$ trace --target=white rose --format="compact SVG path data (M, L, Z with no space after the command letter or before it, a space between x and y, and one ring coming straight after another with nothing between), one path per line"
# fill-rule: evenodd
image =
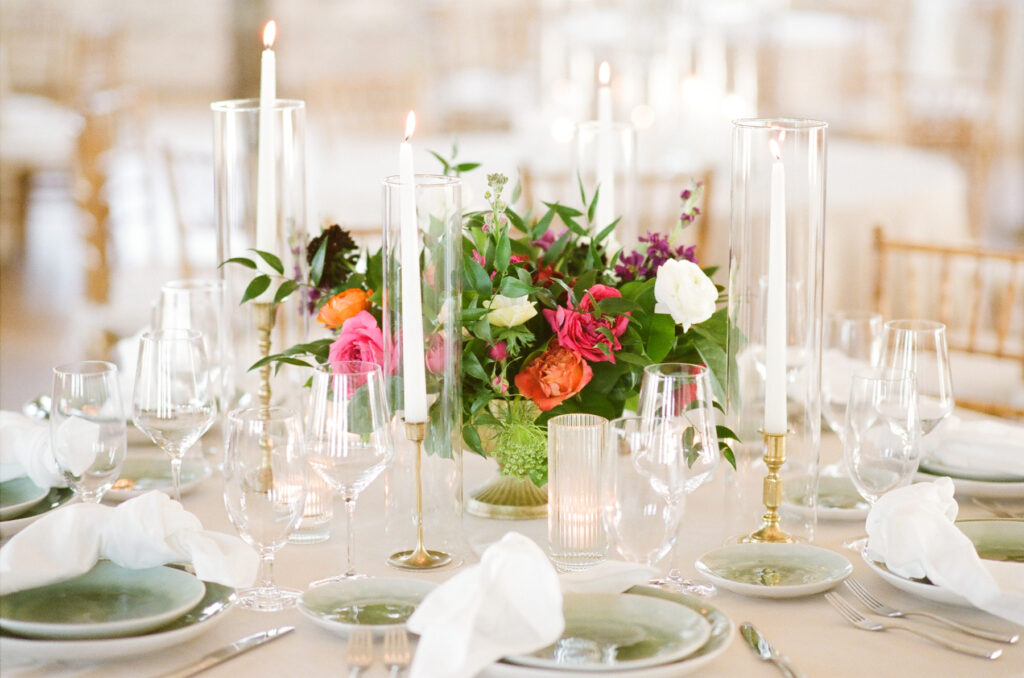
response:
M537 315L537 311L533 302L530 302L528 296L510 298L499 294L494 296L492 300L483 302L484 307L491 309L487 316L491 325L503 327L512 327L520 325Z
M683 260L668 260L658 270L654 289L656 301L655 312L670 314L675 322L683 326L684 331L688 331L691 325L700 323L711 317L715 310L718 292L714 284L694 262Z

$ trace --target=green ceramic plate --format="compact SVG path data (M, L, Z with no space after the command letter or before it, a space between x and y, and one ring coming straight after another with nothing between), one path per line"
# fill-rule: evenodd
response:
M22 638L0 629L0 656L48 661L87 661L118 660L151 652L183 643L205 633L229 615L234 597L234 589L218 584L205 581L206 593L202 600L184 615L162 627L143 635L90 640L59 640Z
M829 476L821 475L818 480L817 514L819 518L834 520L862 520L866 517L870 507L868 503L858 492L850 479L844 476ZM801 477L784 482L783 510L806 513L810 510L804 505L807 492Z
M565 594L563 606L566 625L562 637L554 644L530 654L507 657L505 661L530 667L575 671L602 672L644 668L678 661L698 651L711 636L711 625L699 613L671 602L651 597L628 594Z
M7 539L41 516L53 510L77 500L71 488L51 488L47 495L40 501L18 516L9 520L0 520L0 537Z
M27 477L21 477L0 483L0 520L6 520L14 518L24 513L45 498L49 492L49 488L41 488L37 486Z
M101 561L87 573L70 580L0 596L0 627L18 635L42 638L67 639L108 638L140 634L163 625L183 615L198 604L205 594L205 584L194 576L175 568L159 567L134 570L121 567L109 561Z
M703 555L696 563L697 570L714 583L733 592L760 597L779 598L803 596L821 592L832 588L852 573L852 565L845 557L827 549L807 544L745 543L725 546Z
M422 599L437 585L419 580L396 578L370 578L345 581L333 582L315 587L307 591L301 596L298 607L301 613L318 625L331 631L345 635L355 628L385 629L389 627L404 625Z
M105 493L104 498L115 501L123 501L155 489L171 493L173 486L170 459L165 455L145 455L143 456L130 456L125 460L119 477L111 489ZM183 495L197 487L200 483L211 475L210 469L203 461L187 459L182 462L181 477L181 491Z

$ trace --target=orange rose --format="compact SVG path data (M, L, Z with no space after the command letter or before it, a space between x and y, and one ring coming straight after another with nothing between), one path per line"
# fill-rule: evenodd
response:
M514 379L516 386L523 395L534 401L541 411L550 410L566 399L580 392L593 377L592 367L577 353L564 347L553 341L545 352L531 361Z
M341 326L345 321L363 311L368 311L370 307L369 297L373 294L372 290L364 291L360 289L354 288L340 292L321 307L317 320L329 329L335 329Z

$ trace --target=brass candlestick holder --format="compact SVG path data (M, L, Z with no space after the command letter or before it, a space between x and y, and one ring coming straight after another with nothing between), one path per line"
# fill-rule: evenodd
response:
M271 340L271 335L275 319L274 304L259 302L254 304L258 334L258 347L261 358L265 358L270 354ZM260 443L262 450L262 462L256 478L258 491L265 492L270 490L273 485L273 474L271 464L272 442L269 435L265 431ZM270 419L271 386L270 387L271 368L269 364L262 366L259 370L260 380L257 394L258 398L260 419L266 421Z
M764 458L768 471L763 483L763 501L766 509L763 516L761 528L739 541L743 542L793 543L794 539L781 529L778 511L782 497L782 485L779 472L786 459L786 441L787 433L769 433L761 430L765 443L765 451Z
M415 466L415 495L416 547L411 550L400 551L393 554L388 558L388 563L395 567L406 569L432 569L444 566L452 562L452 556L446 552L426 549L424 545L423 510L422 471L422 444L425 438L426 422L405 422L405 437L416 444Z

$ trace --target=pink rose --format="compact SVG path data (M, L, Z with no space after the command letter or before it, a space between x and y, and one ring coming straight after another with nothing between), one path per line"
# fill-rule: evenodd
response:
M618 316L604 315L599 319L593 314L595 303L609 297L621 297L621 293L612 287L601 285L593 285L584 296L579 305L579 310L574 309L571 305L553 310L545 309L543 313L556 335L561 346L577 353L588 361L595 362L608 361L615 363L614 351L621 350L621 345L618 340L626 330L629 322L628 314ZM613 339L610 343L607 336L598 330L603 327L611 332ZM608 350L608 354L601 350L600 345L604 345Z
M508 357L507 348L507 343L505 340L501 340L491 346L489 352L489 356L494 360L499 362L504 360Z
M441 334L436 334L431 337L428 349L425 354L425 363L427 368L431 373L438 374L442 372L444 368L445 357L444 350L445 347L443 338Z
M332 364L341 361L365 361L375 363L383 366L384 358L384 343L382 333L375 318L368 311L362 311L343 322L338 338L331 344L329 351L329 360Z

